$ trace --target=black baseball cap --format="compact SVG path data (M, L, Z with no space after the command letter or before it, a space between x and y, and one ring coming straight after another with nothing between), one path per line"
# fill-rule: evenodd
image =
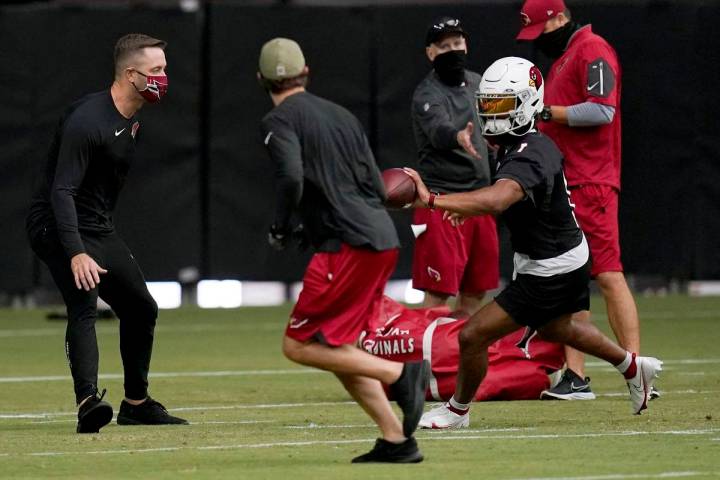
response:
M458 33L464 36L466 40L469 38L468 34L464 30L459 19L447 16L443 16L436 19L429 27L427 31L425 45L428 46L433 43L434 43L442 36L447 34Z

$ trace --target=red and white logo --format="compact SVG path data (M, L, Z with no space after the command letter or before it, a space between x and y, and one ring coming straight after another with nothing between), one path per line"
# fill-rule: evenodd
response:
M526 13L522 12L521 13L521 21L523 25L523 26L527 26L531 24L532 22L530 18Z
M539 90L543 83L542 75L538 67L533 65L530 69L529 76L530 79L529 84Z
M436 282L440 282L442 279L440 272L432 268L432 267L428 266L427 268L427 272L430 277L431 278Z

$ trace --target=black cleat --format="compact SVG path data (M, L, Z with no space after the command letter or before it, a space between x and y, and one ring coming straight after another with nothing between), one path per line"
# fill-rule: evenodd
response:
M430 370L430 366L428 361L424 360L420 362L406 362L403 367L402 373L396 382L389 386L390 391L403 413L403 433L406 438L410 438L416 429L422 415L425 399L425 392L428 385Z
M78 414L78 423L76 429L77 433L98 433L100 428L104 427L112 420L113 414L112 406L108 403L101 400L105 397L106 390L104 389L99 397L95 394L79 407Z
M590 377L582 378L568 368L564 372L560 382L556 386L541 393L540 400L592 400L596 398L590 387Z
M424 458L418 448L414 437L409 437L402 443L398 444L389 442L382 439L377 439L375 445L371 451L357 457L353 458L352 463L417 463L422 462Z
M117 418L118 425L167 425L171 424L180 425L188 425L187 420L170 415L165 407L160 403L148 396L144 402L138 405L131 405L123 399Z

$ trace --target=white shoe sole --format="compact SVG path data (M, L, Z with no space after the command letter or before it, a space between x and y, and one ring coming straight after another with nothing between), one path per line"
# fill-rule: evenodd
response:
M432 418L426 421L420 420L419 427L423 429L443 430L452 429L456 429L465 428L469 427L470 422L469 413L462 417L462 419L458 422L443 426L440 426L435 423Z
M595 393L589 392L575 392L568 394L557 394L549 390L541 392L540 400L544 399L546 400L550 399L565 400L592 400L596 399Z

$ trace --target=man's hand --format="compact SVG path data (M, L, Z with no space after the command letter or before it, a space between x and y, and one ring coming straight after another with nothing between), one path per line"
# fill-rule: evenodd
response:
M416 187L417 195L415 200L412 205L412 208L424 208L428 206L429 196L430 198L430 193L428 189L422 180L418 172L410 168L406 167L403 170L410 176L415 183Z
M476 159L480 159L482 158L479 154L475 148L472 143L472 135L474 128L473 122L468 122L465 129L459 131L456 137L459 145L469 154Z
M449 221L455 228L465 223L467 217L465 217L457 213L453 213L448 211L443 211L443 220Z
M98 265L92 257L84 253L80 253L71 258L71 268L77 288L89 291L95 288L100 282L100 274L104 274L108 272Z

